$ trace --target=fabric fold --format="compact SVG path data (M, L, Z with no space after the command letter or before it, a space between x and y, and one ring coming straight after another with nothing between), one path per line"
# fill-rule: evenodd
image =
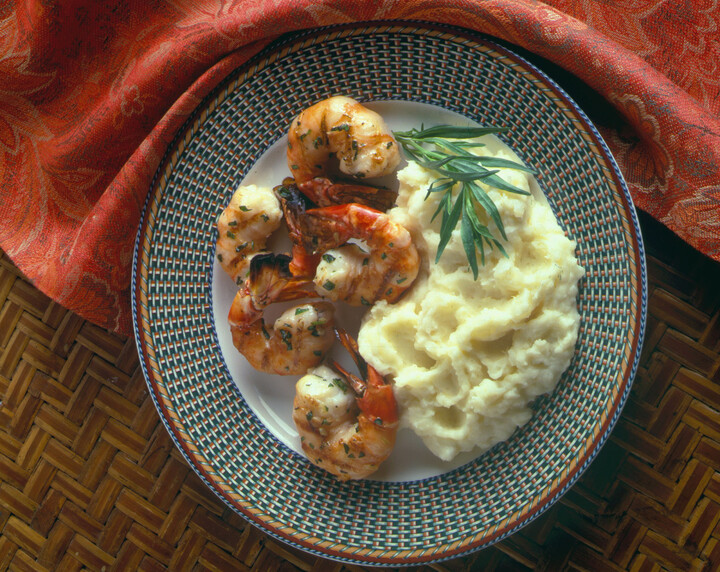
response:
M597 1L464 0L392 0L208 1L175 0L153 5L138 1L98 3L87 0L57 0L53 2L28 1L0 9L0 166L3 184L0 205L0 246L42 292L90 321L124 334L131 332L130 287L133 246L144 200L167 146L198 104L226 77L281 34L330 25L375 20L412 20L464 27L508 42L561 67L604 98L613 117L594 117L626 178L635 203L703 253L720 261L720 82L717 75L720 16L699 6L678 20L672 8L657 0L639 0L621 8Z

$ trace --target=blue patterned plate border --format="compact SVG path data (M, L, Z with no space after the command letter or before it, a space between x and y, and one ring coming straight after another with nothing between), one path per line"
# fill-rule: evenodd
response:
M616 165L599 134L576 104L550 79L514 53L468 31L417 23L386 22L339 26L283 37L236 71L199 105L168 149L150 190L136 241L133 280L133 304L136 341L149 390L167 429L192 468L230 507L273 536L309 552L351 564L408 565L454 558L499 541L534 519L567 491L596 455L619 416L637 368L645 325L647 288L643 246L634 207ZM507 440L468 464L440 476L408 482L363 481L340 484L277 441L250 410L230 376L218 346L210 295L214 249L214 222L235 187L266 149L283 135L293 115L316 100L341 93L366 101L400 100L435 104L481 123L496 122L513 125L512 147L542 173L538 180L563 228L578 243L577 256L586 273L578 297L581 325L576 354L554 393L536 402L534 418Z

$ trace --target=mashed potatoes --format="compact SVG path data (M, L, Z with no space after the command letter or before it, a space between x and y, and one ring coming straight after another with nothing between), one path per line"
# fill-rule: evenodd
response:
M400 196L391 216L409 229L424 262L414 287L397 304L378 303L367 313L359 333L360 353L384 375L392 375L404 425L417 433L433 453L445 461L476 447L482 451L509 437L517 427L531 419L530 400L553 389L572 357L580 322L576 306L577 284L583 273L574 256L575 244L564 235L541 192L525 173L503 169L500 174L508 182L534 193L530 197L491 189L487 190L500 212L508 238L503 244L509 257L486 248L486 262L475 281L464 252L458 225L437 266L433 263L439 240L440 215L431 223L440 196L438 192L425 199L427 189L435 175L413 163L399 172ZM485 137L482 153L517 160L511 151L494 138ZM479 212L480 221L487 222L486 214Z

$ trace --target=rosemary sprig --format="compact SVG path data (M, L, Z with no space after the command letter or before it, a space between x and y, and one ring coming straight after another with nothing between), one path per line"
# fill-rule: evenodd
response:
M435 260L437 264L459 221L463 246L475 279L478 279L477 249L480 253L481 263L485 265L485 246L498 249L503 255L507 254L501 243L477 217L476 206L482 208L494 223L503 239L508 240L498 209L479 182L509 192L528 195L526 191L508 183L497 175L499 168L509 168L531 173L535 171L516 162L496 157L477 155L469 150L485 146L481 143L467 140L490 134L502 133L509 129L501 127L469 127L441 125L432 127L393 132L395 137L410 158L422 166L436 172L439 176L429 187L426 199L433 193L443 193L431 221L441 214L440 239ZM459 191L453 202L453 189L459 184Z

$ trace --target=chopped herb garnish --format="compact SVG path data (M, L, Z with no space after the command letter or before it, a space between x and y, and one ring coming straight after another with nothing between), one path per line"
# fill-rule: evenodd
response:
M223 261L223 257L221 253L218 253L217 256L218 261L221 262Z
M335 285L334 283L328 280L323 284L323 288L326 290L330 291L334 289Z
M361 296L360 300L362 305L369 306L372 304L362 296Z
M237 226L238 222L237 220L233 220L228 223L228 226Z
M344 131L348 132L350 128L349 124L345 123L340 125L332 127L330 131Z
M252 209L249 208L244 205L240 205L238 208L243 212L250 212Z
M295 170L299 169L299 166L297 164L293 164L292 166L291 164L291 169Z
M340 378L332 378L332 383L341 390L342 390L344 394L347 390L347 386L344 381Z
M500 241L494 237L487 225L480 222L476 212L476 206L485 211L494 223L503 239L507 239L502 221L496 206L479 182L509 192L527 195L531 193L508 183L497 175L499 168L508 168L533 173L534 171L517 162L496 157L476 155L467 149L481 147L482 143L460 141L485 135L506 132L508 128L482 127L467 127L440 125L434 127L408 130L404 132L394 132L395 138L399 141L410 158L423 167L433 170L439 175L429 187L426 199L433 193L443 193L432 219L442 212L439 241L435 262L438 262L456 227L460 221L462 243L475 280L478 276L477 251L480 250L481 264L485 262L484 247L497 248L503 255L508 256ZM454 204L452 191L457 185L459 189Z
M306 415L306 419L309 421L311 421L313 417L313 411L311 410L309 411L308 411Z
M295 313L295 315L299 315L305 313L309 311L309 308L305 308L299 307L301 308L296 308Z
M281 329L280 332L282 341L284 342L288 350L292 350L292 342L291 344L292 333L286 330Z
M268 215L263 213L262 215L261 213L261 217L265 223L266 222L269 220L269 216Z
M365 258L364 260L363 258L362 266L367 266L369 263L369 258Z
M226 236L232 240L233 240L236 238L235 234L231 231L227 230L229 231L226 231Z
M332 255L327 253L322 255L322 259L326 262L331 263L335 260L335 257Z
M401 284L408 279L406 278L408 277L401 277L403 278L399 278L396 282L396 284Z

